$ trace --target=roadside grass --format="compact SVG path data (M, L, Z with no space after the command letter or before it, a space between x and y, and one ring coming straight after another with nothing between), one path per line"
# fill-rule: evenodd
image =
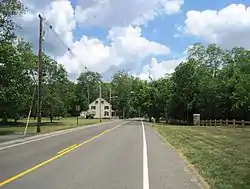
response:
M250 189L250 128L234 128L212 127L179 126L169 126L155 125L156 128L160 133L170 144L174 146L176 150L182 153L209 185L213 189Z
M69 117L65 118L61 118L60 120L53 120L52 124L50 121L48 118L42 118L41 131L41 133L46 133L61 130L77 127L76 125L77 125L76 117ZM1 135L18 134L22 134L24 131L26 123L26 119L24 119L22 120L16 124L11 123L8 125L0 125L0 137ZM79 126L84 126L98 123L101 121L98 119L85 119L79 118ZM35 120L32 118L31 117L27 131L27 134L32 135L32 134L36 134L36 120ZM109 121L105 119L101 122Z

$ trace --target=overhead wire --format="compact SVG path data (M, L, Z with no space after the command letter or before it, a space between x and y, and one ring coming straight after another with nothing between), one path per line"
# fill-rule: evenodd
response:
M52 31L52 32L57 38L60 42L67 50L71 56L76 58L77 60L81 62L78 58L72 51L70 47L68 47L68 46L61 37L54 29L53 27L46 18L42 16L43 20L44 26L51 31ZM45 52L45 49L44 45L45 41L45 36L46 32L44 30L43 33L43 52ZM37 13L36 12L31 10L32 9L28 9L28 12L29 10L32 14L37 15ZM88 71L87 65L86 67L83 63L85 71Z
M56 31L54 30L52 25L45 19L44 18L44 23L46 27L47 25L47 28L51 30L59 40L61 44L65 47L70 54L71 55L74 57L77 57L72 51L70 47L68 47L68 46ZM84 65L84 68L87 70L88 69L87 66Z
M44 23L54 34L59 40L61 43L67 50L70 54L72 56L77 58L77 57L72 51L70 47L68 47L68 45L64 42L65 41L61 39L60 35L56 32L51 24L43 17L44 21ZM88 70L87 66L84 65L84 67L87 71Z
M44 26L45 24L46 28L50 30L57 38L60 42L67 50L71 56L76 58L76 59L82 63L78 58L78 56L73 53L71 49L64 41L58 33L54 30L53 26L49 23L48 19L47 19L43 16L42 15ZM37 15L37 12L34 11L28 7L27 6L27 10L32 13L32 14ZM84 69L87 70L88 70L87 66L83 64L84 65ZM44 45L45 38L43 35L43 43ZM45 35L45 30L43 34Z

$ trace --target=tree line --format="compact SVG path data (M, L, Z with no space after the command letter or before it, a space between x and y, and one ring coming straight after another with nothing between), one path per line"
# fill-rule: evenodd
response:
M188 51L186 60L179 64L173 73L159 79L146 81L133 76L125 71L120 71L114 74L110 82L103 81L101 74L89 71L81 73L76 82L72 82L69 78L67 72L63 66L47 55L43 53L43 68L44 72L42 90L42 116L50 117L52 121L55 116L60 116L77 115L75 108L76 105L80 105L82 111L87 109L89 103L99 97L99 85L101 82L102 90L102 97L109 102L110 88L112 92L111 97L113 108L118 116L127 117L148 116L149 118L153 117L158 121L162 118L168 121L180 120L191 122L194 113L201 114L201 119L237 119L250 120L249 112L250 108L250 51L244 48L238 47L228 50L223 49L215 44L211 44L206 46L198 43L192 46ZM32 106L32 111L31 115L35 118L37 113L36 107L37 91L37 74L38 56L34 54L32 45L26 41L15 35L16 30L21 28L13 21L13 17L22 15L26 10L18 0L3 0L0 6L0 117L1 121L7 121L11 119L17 120L21 117L26 117Z

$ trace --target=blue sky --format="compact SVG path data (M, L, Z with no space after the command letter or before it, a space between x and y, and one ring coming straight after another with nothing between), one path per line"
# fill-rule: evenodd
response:
M188 45L198 42L204 42L203 40L194 36L188 36L177 38L174 37L174 34L178 33L176 29L176 25L183 25L185 19L186 13L190 10L197 10L201 11L209 9L214 10L219 10L231 4L237 4L242 3L246 5L250 4L250 0L205 0L203 1L189 0L184 3L181 10L178 14L171 15L161 16L152 21L149 22L146 26L142 26L142 35L146 38L150 40L158 42L165 45L170 46L174 53L175 54L180 54L186 49ZM99 39L107 42L106 38L109 28L97 27L77 27L74 31L75 40L79 40L83 33L88 36L100 38ZM73 6L75 6L78 0L71 0Z
M250 44L249 39L250 35L250 11L247 9L250 4L250 0L148 0L143 2L140 0L71 0L65 0L57 1L45 0L38 3L32 0L23 0L26 5L32 5L34 11L38 13L42 13L49 23L51 23L62 40L71 48L75 55L74 57L69 56L65 50L61 45L56 43L57 37L47 31L47 39L45 42L45 50L60 63L64 65L71 75L77 77L86 65L92 71L96 71L106 75L111 75L116 71L124 69L140 77L145 79L149 69L157 79L167 73L172 72L177 65L185 59L185 52L189 46L195 43L200 42L204 44L216 43L220 46L227 48L231 48L235 46L242 46L246 48L250 48ZM27 16L20 24L24 29L23 37L30 41L36 46L37 35L33 31L37 29L36 20L29 20Z

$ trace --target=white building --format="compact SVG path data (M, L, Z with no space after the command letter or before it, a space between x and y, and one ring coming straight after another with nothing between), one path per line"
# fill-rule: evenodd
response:
M113 110L112 112L112 105L108 102L102 98L97 98L96 100L89 104L89 111L94 113L94 118L111 118Z

